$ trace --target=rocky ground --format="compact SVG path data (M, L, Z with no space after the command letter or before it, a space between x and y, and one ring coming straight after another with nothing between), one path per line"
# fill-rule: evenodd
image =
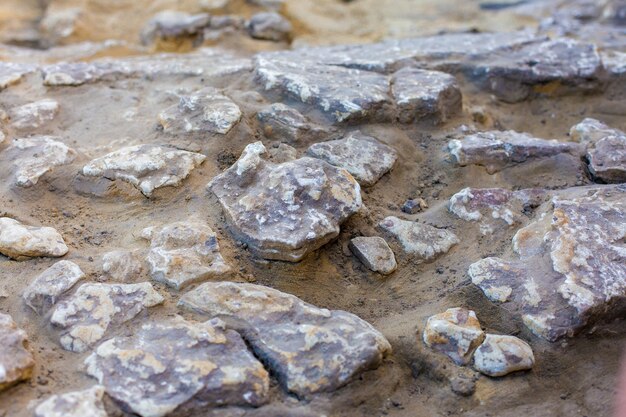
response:
M612 416L619 367L626 336L626 24L626 3L618 0L535 1L227 0L144 1L4 0L0 10L0 417L170 416Z

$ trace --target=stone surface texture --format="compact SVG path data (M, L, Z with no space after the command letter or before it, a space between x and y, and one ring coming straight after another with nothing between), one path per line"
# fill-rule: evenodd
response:
M57 101L50 99L41 100L10 109L8 113L11 121L11 127L17 131L33 130L38 128L53 120L59 111L59 105Z
M11 316L0 312L0 392L19 382L30 378L35 364L32 354L26 349L27 337L26 332L19 328Z
M61 296L72 288L85 275L78 265L70 261L63 260L54 264L31 282L23 294L23 298L27 305L40 315L45 314L48 310L54 306Z
M375 272L379 272L384 275L390 274L396 270L397 266L394 253L384 239L380 237L357 237L350 240L349 247L353 254L368 268Z
M253 15L247 23L248 32L252 38L273 41L289 41L293 27L289 21L278 13L274 12L264 12Z
M108 415L105 410L103 402L104 390L102 386L97 385L85 390L52 395L36 407L34 415L37 417L107 417Z
M102 270L105 275L116 281L123 282L131 282L141 277L144 270L145 257L142 256L141 251L116 250L104 254L102 260Z
M18 260L25 260L35 257L60 257L66 254L69 250L60 234L53 227L43 227L27 226L16 220L8 217L0 217L0 253L13 259Z
M329 134L331 129L317 125L311 122L296 109L281 103L274 103L257 112L257 118L266 137L292 143L296 143L311 140L320 139Z
M481 345L475 351L473 365L475 369L484 374L493 377L500 377L516 371L527 370L532 368L535 361L533 352L530 346L526 342L516 337L503 335L487 334Z

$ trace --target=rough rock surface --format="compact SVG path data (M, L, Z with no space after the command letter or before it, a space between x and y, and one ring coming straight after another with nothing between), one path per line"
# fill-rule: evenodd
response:
M38 128L53 120L59 111L59 105L56 100L48 99L44 99L38 101L10 109L8 113L11 121L11 127L16 130L22 131L29 130L33 130Z
M292 295L259 285L222 282L218 283L206 283L182 296L179 305L199 313L222 318L230 325L241 333L267 367L274 373L285 388L299 396L307 396L317 392L332 391L342 386L363 371L378 367L385 355L391 352L391 346L382 334L375 330L371 325L352 314L344 311L331 311L313 306Z
M247 146L236 163L209 183L208 187L219 199L234 234L243 241L257 254L265 258L289 261L299 261L307 253L320 247L338 235L341 223L361 208L360 186L346 171L332 166L323 161L307 157L279 164L270 163L262 158L267 151L260 141Z
M192 15L187 13L167 10L157 14L150 20L142 31L141 36L141 40L143 44L148 45L158 40L166 40L180 38L197 36L202 33L202 30L210 24L210 15L206 13Z
M36 70L36 66L28 64L17 63L9 62L0 62L0 90L5 89L10 86L18 83L22 80L24 76Z
M396 270L397 266L394 254L385 240L380 237L357 237L350 240L349 246L353 254L366 266L374 272L379 272L384 275L390 274Z
M269 374L248 349L238 333L225 329L219 319L197 324L178 317L162 322L147 322L135 335L113 338L104 342L86 359L87 373L95 378L105 387L107 394L122 404L127 410L145 417L158 417L165 416L178 409L192 409L200 410L213 406L246 405L259 406L268 400Z
M23 298L27 305L33 309L38 314L42 315L55 305L59 298L61 296L69 290L85 275L78 265L70 261L63 260L56 263L41 274L32 281L23 294Z
M81 285L71 297L59 303L53 311L50 320L52 324L61 330L60 343L67 350L78 352L84 352L104 337L110 326L118 325L132 319L145 309L161 303L165 300L159 293L155 291L150 283L145 282L136 284L116 284L88 283Z
M474 354L474 368L483 374L494 377L503 376L516 371L527 370L532 368L534 364L534 356L531 347L525 342L517 337L504 335L486 334L484 341L476 350Z
M248 32L252 38L275 41L289 41L293 28L290 22L278 13L274 12L264 12L253 15L247 23Z
M116 281L125 282L131 282L141 277L141 275L144 269L144 260L139 251L116 250L104 254L102 260L102 269L105 275Z
M60 234L53 227L41 227L27 226L14 219L6 217L0 217L0 253L13 259L18 260L25 260L34 257L60 257L66 254L69 250Z
M452 359L458 365L464 365L469 363L476 348L482 343L485 338L485 334L482 329L474 311L463 308L451 308L442 313L429 317L423 333L423 340L425 344L435 350L442 352Z
M289 142L296 143L308 140L320 139L329 133L331 129L313 124L297 110L282 103L274 103L258 112L257 116L264 134L266 137Z
M0 391L1 391L19 382L30 378L35 364L32 354L26 349L27 335L22 329L18 328L12 317L6 314L0 313Z
M85 390L53 395L41 403L35 410L35 417L107 417L103 402L104 387L97 385Z

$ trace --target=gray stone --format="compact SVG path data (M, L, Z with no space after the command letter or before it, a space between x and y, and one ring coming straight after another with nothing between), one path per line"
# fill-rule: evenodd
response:
M282 103L275 103L257 112L257 118L265 136L269 138L296 143L311 140L315 140L320 139L330 133L330 129L312 123L297 110Z
M283 41L289 41L293 29L291 23L286 18L275 12L264 12L253 15L247 23L247 28L251 37L256 39L269 40L278 42Z
M194 410L202 413L208 407L235 405L259 406L268 400L269 380L268 373L247 348L245 343L235 331L225 330L220 320L213 320L202 323L191 322L178 317L164 321L146 323L132 336L112 338L104 342L86 359L87 373L95 378L105 387L107 394L123 405L125 410L146 417L162 417L176 411L188 416Z
M404 213L411 214L416 214L428 208L427 202L424 199L421 198L417 199L409 199L403 204L401 209Z
M141 32L141 40L144 45L149 45L160 39L164 40L188 37L194 37L202 34L202 30L210 25L210 15L206 13L192 15L184 12L166 10L159 13L152 17Z
M391 352L391 346L385 338L368 323L350 313L342 311L331 311L310 305L295 297L270 288L252 284L243 284L228 282L205 283L182 296L179 305L199 313L222 318L231 326L240 332L266 366L274 373L285 388L299 396L306 397L314 393L332 391L342 386L365 370L378 367L386 355Z
M102 269L105 275L116 281L125 282L131 282L137 280L142 276L144 269L144 260L141 253L143 251L136 251L116 250L104 254L102 260Z
M396 270L397 264L393 252L389 247L387 243L383 238L377 237L357 237L350 240L349 246L353 254L366 266L374 272L379 272L384 275L390 274Z
M104 387L97 385L85 390L52 395L35 408L35 417L106 417L108 416L103 403Z
M504 335L486 334L484 341L475 351L473 367L480 372L491 377L497 377L506 375L513 372L531 369L535 363L533 352L530 346L525 342L517 337Z
M41 227L27 226L13 219L6 217L0 217L0 253L13 259L21 261L34 257L60 257L66 254L69 250L60 234L54 228L48 227Z
M4 390L15 384L30 378L35 364L32 354L26 348L27 338L27 334L21 329L17 325L9 315L0 313L0 391Z
M464 365L470 362L475 349L482 343L485 338L485 334L482 329L474 311L463 308L451 308L442 313L429 317L423 333L423 340L426 345L433 349L445 354L458 365Z
M279 164L274 164L263 159L266 149L260 141L247 146L236 163L209 183L208 187L217 197L236 237L247 244L254 253L264 258L298 262L309 252L317 249L336 237L339 233L341 224L360 209L362 203L359 184L344 170L339 169L320 160L306 157Z
M7 88L11 85L17 84L28 74L36 71L36 66L30 64L26 64L10 62L0 62L0 91Z
M30 103L17 107L11 108L8 112L11 122L11 126L13 129L22 131L27 130L34 130L43 126L54 119L60 110L57 101L50 99L43 99L38 101Z
M55 305L61 296L72 288L85 275L78 265L70 261L63 260L56 263L45 271L34 280L30 284L24 292L23 298L27 305L33 309L37 314L42 315Z

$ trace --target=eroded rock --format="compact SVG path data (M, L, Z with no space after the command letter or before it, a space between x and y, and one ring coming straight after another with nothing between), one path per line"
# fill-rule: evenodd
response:
M297 143L302 141L320 139L331 131L330 129L313 124L297 110L282 103L275 103L257 112L257 118L266 137L284 141Z
M487 334L483 342L476 350L474 354L474 368L484 374L493 377L503 376L516 371L527 370L532 368L534 364L534 356L531 347L525 342L517 337L504 335Z
M55 305L59 298L61 296L69 290L85 275L78 265L70 261L63 260L56 263L41 274L32 281L23 294L23 298L27 305L33 309L37 314L42 315Z
M50 99L44 99L10 109L8 113L11 121L11 128L18 130L33 130L38 128L53 120L58 113L59 109L59 106L57 101Z
M478 346L482 343L485 338L485 334L482 329L474 311L463 308L451 308L442 313L429 317L423 333L423 340L425 344L433 349L443 353L449 357L458 365L464 365L469 363L474 352Z
M27 226L14 219L6 217L0 217L0 253L16 260L25 260L34 257L60 257L66 254L69 250L60 234L53 227L41 227Z
M21 329L17 325L9 315L0 313L0 391L31 377L33 368L35 364L32 354L26 348L27 338L27 334Z
M202 13L193 15L178 11L166 10L155 15L146 25L141 34L141 40L144 45L148 45L158 40L165 40L188 37L197 37L201 40L202 30L210 24L210 15L206 13Z
M144 260L141 251L116 250L104 254L102 260L102 269L105 275L116 281L125 282L131 282L141 277L144 269Z
M293 29L291 23L286 18L275 12L264 12L253 15L247 23L248 32L252 38L279 42L280 41L289 41Z
M379 272L384 275L390 274L396 270L397 266L394 254L385 240L379 237L356 237L351 240L349 246L353 254L366 266L374 272Z
M36 70L36 66L30 64L26 64L10 62L0 62L0 90L5 89L10 86L18 83L22 80L24 76L35 71Z
M108 415L105 410L103 402L104 389L100 384L85 390L53 395L38 405L35 411L35 417L107 417Z

